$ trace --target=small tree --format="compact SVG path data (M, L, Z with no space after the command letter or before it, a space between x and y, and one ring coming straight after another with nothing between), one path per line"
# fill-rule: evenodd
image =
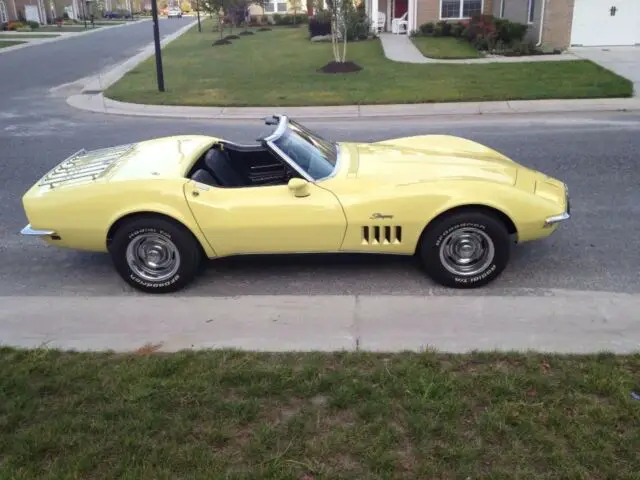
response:
M336 63L344 63L346 60L347 44L347 19L350 14L354 12L354 5L352 0L326 0L327 6L331 19L331 34L334 59ZM342 49L340 44L342 41Z
M297 23L297 12L301 10L302 8L302 1L300 0L289 0L289 2L291 6L290 8L293 12L293 24L296 25Z
M224 34L224 30L223 23L225 15L228 10L232 4L234 0L203 0L202 5L203 10L207 12L212 17L217 16L219 32L220 32L220 38L222 41Z

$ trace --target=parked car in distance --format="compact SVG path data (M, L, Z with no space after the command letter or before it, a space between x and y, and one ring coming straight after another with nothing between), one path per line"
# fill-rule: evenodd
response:
M182 12L180 8L174 7L172 7L168 9L168 18L182 18L183 13Z

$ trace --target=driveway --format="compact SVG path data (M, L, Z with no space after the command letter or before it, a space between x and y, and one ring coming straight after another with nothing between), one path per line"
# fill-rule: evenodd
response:
M634 96L640 96L640 46L635 47L580 47L572 48L570 51L579 57L590 60L634 82Z

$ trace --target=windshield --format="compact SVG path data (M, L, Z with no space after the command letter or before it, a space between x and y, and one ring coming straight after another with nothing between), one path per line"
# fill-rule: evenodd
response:
M326 140L297 123L289 120L288 127L282 135L273 142L280 150L290 158L306 173L314 180L318 180L329 176L333 173L337 160L338 155L337 146L333 143Z

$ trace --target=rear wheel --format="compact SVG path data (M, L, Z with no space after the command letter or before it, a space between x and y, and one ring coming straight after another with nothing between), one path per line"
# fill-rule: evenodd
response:
M495 280L507 266L510 255L510 240L507 228L496 216L478 210L470 210L451 214L437 220L427 228L421 240L420 256L427 274L435 281L445 286L464 289L481 287Z
M198 273L202 260L200 245L190 232L184 227L168 219L151 215L143 215L127 221L116 230L109 248L115 268L124 280L138 290L151 293L168 293L180 290L193 281Z

